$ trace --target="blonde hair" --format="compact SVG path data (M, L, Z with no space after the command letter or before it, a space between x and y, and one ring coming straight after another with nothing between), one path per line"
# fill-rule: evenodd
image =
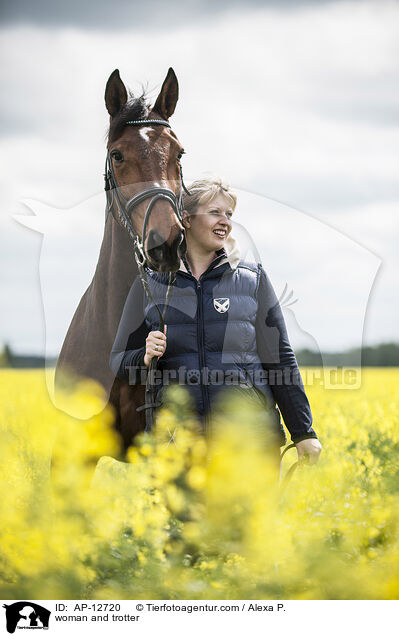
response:
M229 185L223 182L220 177L211 176L195 180L188 186L189 196L185 191L183 194L183 209L187 211L190 215L195 214L196 209L199 205L207 203L220 193L230 199L233 210L235 209L237 201L237 195L231 190Z

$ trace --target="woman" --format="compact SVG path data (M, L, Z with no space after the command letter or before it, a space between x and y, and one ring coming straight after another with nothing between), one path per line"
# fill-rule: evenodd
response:
M299 460L307 456L311 464L316 462L322 448L312 427L312 416L295 357L289 341L281 308L267 275L260 265L240 261L237 245L231 235L233 212L236 206L236 195L219 179L202 179L192 183L189 188L190 194L183 195L186 254L180 265L167 311L165 334L158 330L158 314L145 293L138 277L134 283L127 299L110 359L111 367L119 378L133 383L138 381L138 374L132 372L144 366L148 368L153 357L158 357L158 368L164 376L186 385L193 397L197 412L206 426L213 408L223 389L234 386L243 394L255 399L273 420L281 447L286 441L276 404L296 446ZM148 279L154 299L161 308L165 300L167 275L148 271Z

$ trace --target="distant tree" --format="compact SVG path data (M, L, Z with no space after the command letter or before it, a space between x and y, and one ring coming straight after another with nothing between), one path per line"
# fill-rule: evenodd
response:
M2 350L0 354L0 367L5 368L3 367L8 367L12 366L13 359L13 355L10 346L6 343L5 343Z
M362 362L364 366L399 366L399 345L390 341L389 343L382 343L374 347L367 347L363 348Z
M298 362L301 366L320 366L324 363L327 366L358 366L361 358L361 367L374 366L399 366L399 344L392 342L378 344L372 347L355 348L340 352L333 352L323 353L321 357L319 352L312 351L308 349L303 349L296 351L296 355Z

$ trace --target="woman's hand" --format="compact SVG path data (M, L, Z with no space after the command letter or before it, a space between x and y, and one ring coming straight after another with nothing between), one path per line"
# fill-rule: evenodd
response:
M298 456L298 461L303 463L307 462L310 464L314 464L317 462L322 449L322 447L318 439L313 438L309 438L301 441L295 444L297 450Z
M148 335L146 339L146 352L144 358L144 363L147 368L150 366L151 359L154 357L160 358L164 354L166 347L166 334L167 326L165 325L164 329L164 333L157 331L151 331Z

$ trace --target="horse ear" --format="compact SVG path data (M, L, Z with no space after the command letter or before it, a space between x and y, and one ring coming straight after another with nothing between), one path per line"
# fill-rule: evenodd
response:
M105 91L105 99L106 107L111 117L115 116L126 102L128 97L125 86L120 78L119 70L115 69L108 79Z
M163 83L161 90L153 107L153 110L160 114L164 119L168 120L170 116L174 113L178 97L178 82L175 74L172 68L169 68L167 75Z

